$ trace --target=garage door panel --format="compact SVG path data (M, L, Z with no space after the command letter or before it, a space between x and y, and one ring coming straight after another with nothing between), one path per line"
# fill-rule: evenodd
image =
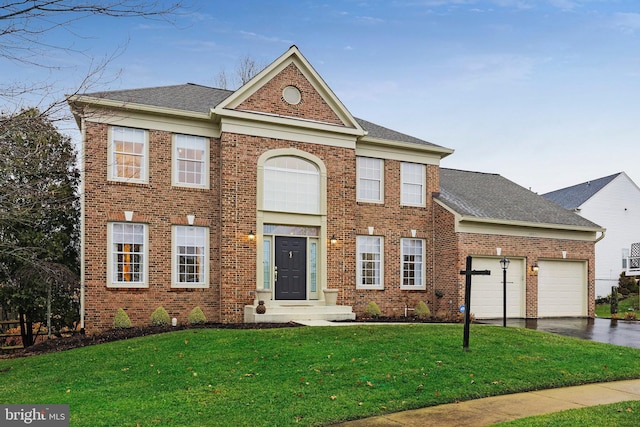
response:
M500 258L488 258L474 257L472 264L473 270L490 270L492 275L486 276L478 275L472 277L471 308L470 312L478 319L487 318L501 318L503 314L503 271L499 264ZM524 318L524 302L525 294L524 289L523 260L512 259L507 272L507 317L518 318Z
M538 317L576 317L587 316L587 279L585 262L565 261L540 261L538 277Z

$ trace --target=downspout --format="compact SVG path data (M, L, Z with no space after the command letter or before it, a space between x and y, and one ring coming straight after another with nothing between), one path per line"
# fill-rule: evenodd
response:
M85 120L82 116L81 123L81 136L80 171L80 211L81 215L80 226L80 261L81 265L80 278L80 321L81 333L85 333L85 169L86 137Z
M603 229L601 232L600 238L599 236L595 241L594 244L599 242L600 241L605 237L606 232L607 231Z

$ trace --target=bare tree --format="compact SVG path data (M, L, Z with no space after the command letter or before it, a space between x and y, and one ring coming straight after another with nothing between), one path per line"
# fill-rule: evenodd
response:
M214 79L214 83L218 88L225 89L236 89L245 84L261 71L266 65L259 63L248 54L239 59L236 67L231 75L229 76L223 67Z

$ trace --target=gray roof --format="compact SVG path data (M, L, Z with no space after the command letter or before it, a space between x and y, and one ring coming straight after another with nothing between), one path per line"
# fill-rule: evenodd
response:
M101 92L83 94L83 96L151 106L188 111L207 114L213 108L219 104L233 93L233 91L204 86L191 83L186 84ZM368 132L368 136L376 138L400 142L412 143L439 148L443 147L375 124L362 119L356 118L356 120L364 130Z
M594 228L602 228L577 214L567 210L537 194L497 174L483 173L440 168L440 193L437 198L454 211L463 216L509 222L518 222Z
M605 177L575 185L541 195L550 201L554 202L567 209L574 210L578 208L599 191L622 173L620 172L615 174Z

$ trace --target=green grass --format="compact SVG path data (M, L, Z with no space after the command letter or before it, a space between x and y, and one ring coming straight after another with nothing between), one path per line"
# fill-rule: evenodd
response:
M639 297L638 295L634 295L619 301L618 306L618 314L619 318L623 319L625 314L630 311L636 311L640 308ZM597 304L595 310L596 316L602 318L611 318L610 308L610 304Z
M357 325L345 327L308 327L254 330L208 329L187 330L105 344L29 358L0 360L0 394L3 403L69 403L72 426L176 426L213 425L256 426L319 425L432 405L521 391L640 377L640 350L573 339L526 329L471 325L469 353L462 350L462 325Z
M578 426L596 426L619 427L637 427L640 423L640 401L627 401L613 404L610 404L578 409L573 409L555 413L521 419L510 422L498 424L497 425L501 427L555 427Z

